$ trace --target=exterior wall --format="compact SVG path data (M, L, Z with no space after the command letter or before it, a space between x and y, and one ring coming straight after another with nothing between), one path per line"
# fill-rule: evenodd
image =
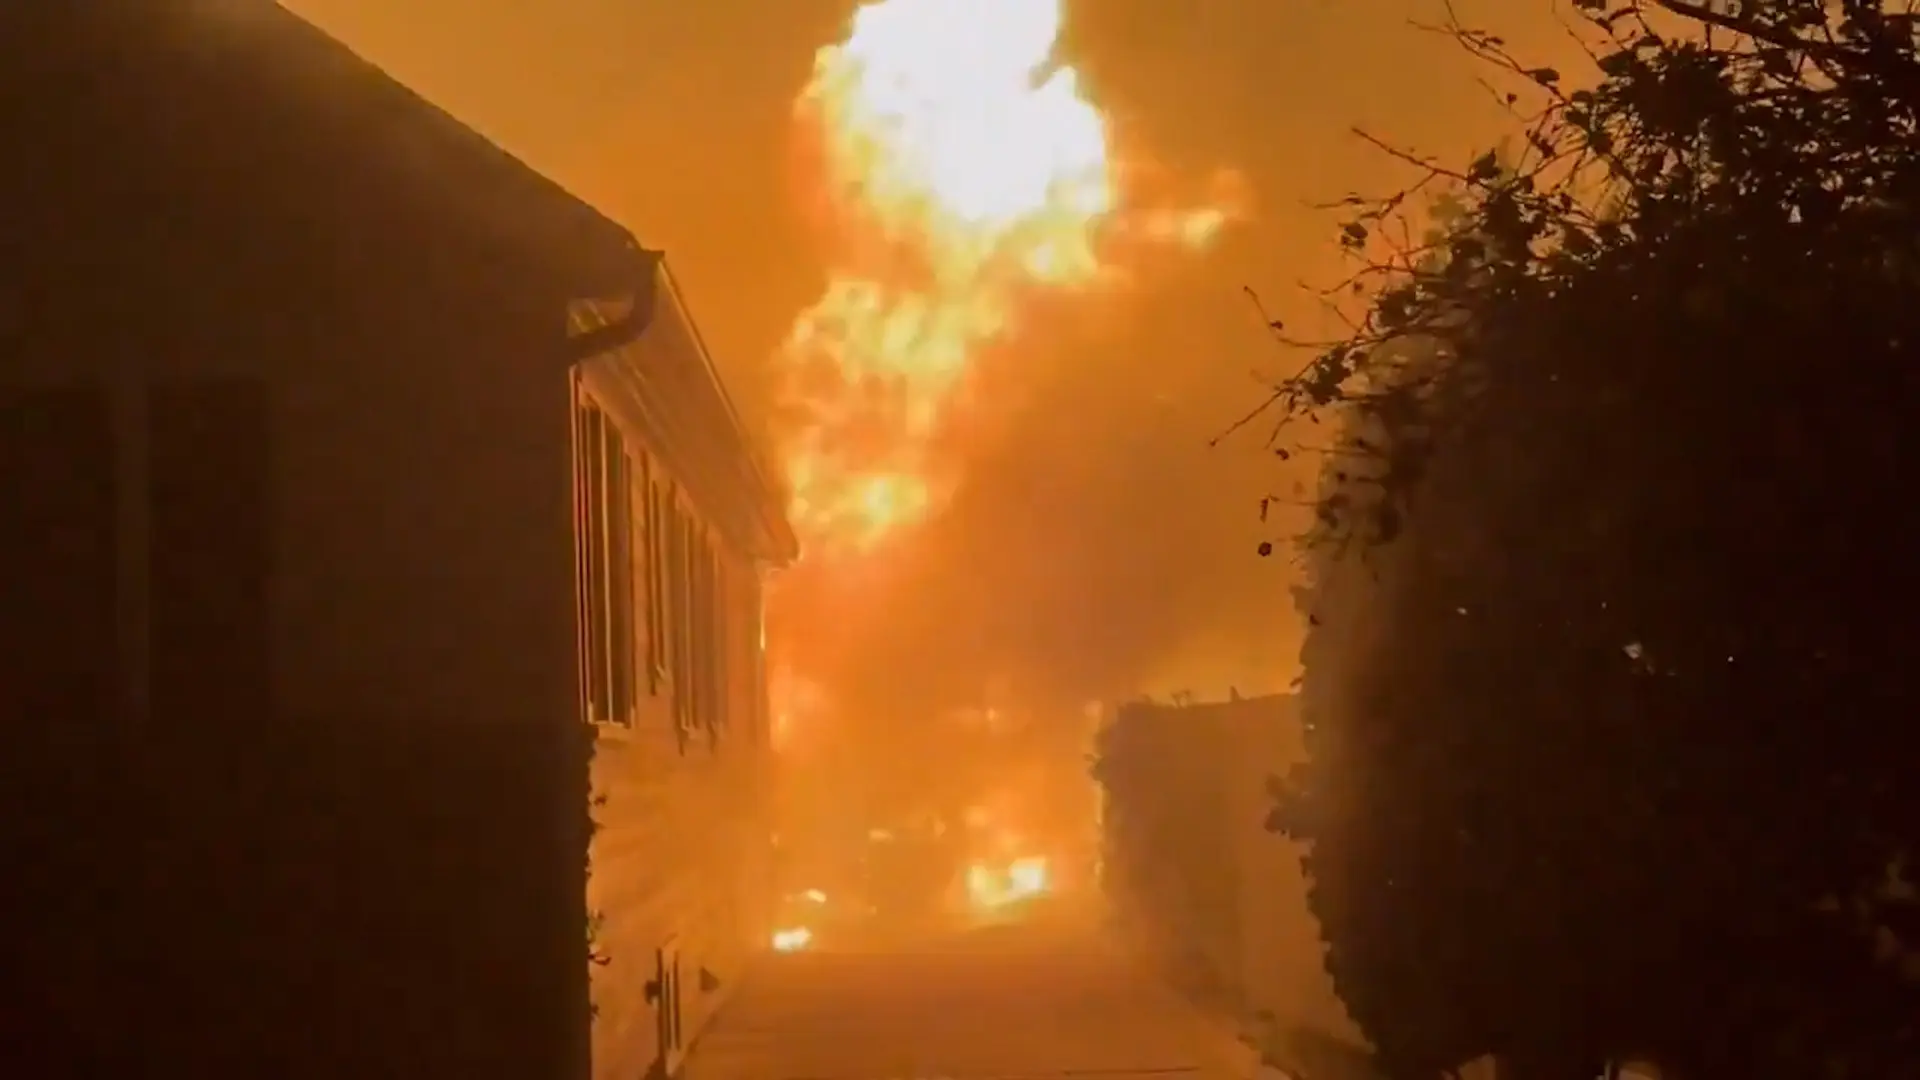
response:
M1100 737L1099 772L1106 800L1103 809L1107 890L1128 931L1155 953L1173 977L1216 1007L1247 1017L1269 1012L1279 1033L1309 1032L1343 1041L1358 1041L1326 974L1318 925L1310 912L1298 845L1265 830L1267 776L1284 774L1303 753L1293 699L1280 696L1183 707L1137 704L1121 707Z
M43 1075L367 1076L566 1077L642 1075L661 1052L646 995L655 947L673 943L683 958L679 1042L689 1041L724 996L759 931L766 829L756 801L765 739L757 586L738 519L766 493L716 481L735 429L688 418L714 388L682 370L665 416L616 407L691 524L724 524L705 583L715 601L689 642L724 635L726 649L704 648L707 693L669 663L667 688L640 679L618 724L584 724L586 672L574 497L576 372L606 374L608 362L566 367L567 297L519 265L518 200L558 198L543 184L463 173L461 137L418 141L406 93L352 94L376 74L311 37L278 66L268 6L162 41L130 37L117 14L70 36L0 35L0 125L32 168L0 173L0 202L34 209L0 232L0 583L0 862L0 901L8 911L0 1040ZM616 959L590 983L586 921L590 780L605 796L594 904L610 916L599 946ZM446 184L445 198L392 189L398 172ZM291 120L279 90L338 107ZM593 276L627 252L617 243L597 246ZM590 1025L590 992L599 990L605 1024ZM475 172L510 167L480 152Z
M582 366L577 381L582 432L608 422L618 433L620 467L583 470L582 528L616 538L605 558L616 570L581 575L589 590L605 589L613 600L583 603L583 624L619 621L618 605L629 606L631 631L605 634L615 664L631 666L633 699L598 709L591 661L583 671L596 737L592 772L595 797L589 904L598 921L595 948L607 961L593 971L593 1075L632 1080L657 1069L671 1070L716 1012L768 931L769 824L765 799L768 750L760 613L761 568L721 523L713 499L715 462L682 432L663 431L647 413L628 375L636 369L656 378L667 359L649 355L645 336L630 356L605 357ZM605 526L585 507L597 497L612 508ZM592 460L603 435L580 438L582 461ZM687 567L689 551L694 561L714 568L703 584ZM586 542L582 554L593 564L593 543ZM621 562L635 568L622 579Z
M249 160L271 119L183 97L168 102L203 121L155 137L206 130L207 145L141 145L116 117L47 114L23 151L39 164L0 180L0 198L37 210L13 225L0 275L0 596L0 761L0 855L7 862L8 978L23 980L3 1033L49 1075L151 1072L157 1061L188 1075L553 1077L586 1074L586 977L580 962L586 771L578 737L562 297L539 295L328 167L299 182ZM115 109L140 91L102 88L96 102Z

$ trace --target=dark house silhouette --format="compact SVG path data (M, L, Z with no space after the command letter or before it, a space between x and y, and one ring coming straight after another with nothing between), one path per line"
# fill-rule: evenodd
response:
M643 333L654 312L659 260L621 229L275 4L257 0L89 0L5 5L0 24L0 681L0 1062L33 1062L18 1075L385 1078L587 1076L590 1032L584 897L589 729L582 721L569 371Z

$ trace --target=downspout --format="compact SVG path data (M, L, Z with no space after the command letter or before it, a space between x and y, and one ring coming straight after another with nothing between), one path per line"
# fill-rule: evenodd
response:
M591 329L569 335L566 341L563 358L568 365L579 363L630 344L641 336L651 324L656 313L660 257L656 252L643 252L639 261L643 264L628 299L627 308L619 317Z

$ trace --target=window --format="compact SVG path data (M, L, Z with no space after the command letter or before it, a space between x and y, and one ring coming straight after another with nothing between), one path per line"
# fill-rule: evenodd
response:
M731 585L726 561L714 533L701 523L682 493L650 469L643 490L648 492L642 517L647 549L648 612L646 660L654 672L654 692L670 692L672 714L683 745L696 729L704 728L713 743L727 725L729 653L734 629L727 615Z
M704 726L710 739L717 739L722 722L724 695L719 655L722 649L717 553L709 531L699 523L685 502L675 498L666 503L665 516L667 596L668 604L666 640L671 641L668 658L674 693L674 713L683 738Z
M668 587L669 655L670 671L674 689L673 699L676 722L683 735L692 730L698 713L695 698L697 691L692 665L693 643L692 639L693 591L691 576L693 539L691 520L677 497L669 491L664 509L666 521L667 553L665 572Z
M684 653L678 673L687 692L681 696L681 718L689 731L695 727L705 728L710 742L715 745L728 722L728 661L732 631L728 614L730 587L727 566L716 534L683 513L680 519L683 538L680 563L684 582L685 614L675 625Z
M580 638L586 715L590 722L631 724L636 701L635 663L638 655L634 544L633 463L620 432L611 417L576 383L575 426L576 544L578 562Z
M691 549L690 581L693 589L693 605L690 632L692 636L697 722L704 727L711 742L718 737L718 714L715 678L714 559L709 537L705 529L699 529Z
M636 492L640 516L643 598L646 621L646 646L645 653L649 694L657 696L669 687L665 574L666 562L662 485L656 480L651 460L642 454L639 463Z
M709 697L708 728L715 737L726 728L729 719L728 710L727 662L731 646L731 635L728 616L728 584L726 563L717 543L710 542L705 550L706 592L704 607L708 622L705 637L707 657L706 669Z
M631 722L636 704L636 664L638 653L636 634L636 593L634 579L633 507L632 502L632 462L616 428L607 425L608 439L606 484L609 542L607 572L610 609L609 662L611 716Z

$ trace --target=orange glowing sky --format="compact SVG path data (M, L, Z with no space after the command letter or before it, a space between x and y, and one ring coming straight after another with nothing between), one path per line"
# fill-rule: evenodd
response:
M1115 595L1132 582L1152 579L1167 610L1147 617L1180 623L1148 666L1195 671L1251 689L1288 678L1293 648L1284 571L1248 557L1259 532L1251 504L1279 482L1272 459L1252 448L1206 453L1203 443L1257 393L1248 372L1275 359L1239 288L1251 284L1291 323L1314 315L1295 282L1330 279L1338 270L1329 220L1306 203L1392 184L1403 174L1346 133L1356 123L1415 148L1460 154L1511 126L1456 47L1407 23L1440 14L1425 0L1067 0L1064 52L1078 72L1070 89L1099 105L1117 141L1150 150L1154 165L1191 178L1228 164L1243 172L1257 217L1231 230L1204 259L1174 259L1149 290L1089 317L1098 329L1027 376L1035 411L992 452L1000 458L970 463L984 499L1017 506L1029 533L1055 535L1057 546L1010 553L996 589L1040 588L1062 575L1062 550L1083 552L1080 588ZM848 261L822 243L821 204L797 197L823 162L795 151L795 107L815 73L817 51L845 37L853 0L550 0L542 5L510 0L291 0L290 5L459 117L627 224L649 245L666 250L717 360L747 415L767 418L779 402L797 314L847 286ZM1569 51L1540 0L1457 0L1466 18L1496 25L1525 54L1558 63ZM951 195L981 214L1039 181L1022 172L968 173ZM1063 141L1049 166L1071 169L1087 144ZM1043 257L1070 267L1074 249L1054 246ZM1099 198L1097 187L1060 189L1067 200ZM912 175L874 178L910 192ZM1128 545L1151 519L1151 543ZM1115 470L1134 478L1124 489L1110 483Z
M691 4L658 0L287 0L297 10L465 121L631 225L648 243L667 250L721 362L748 369L772 355L792 316L817 294L821 273L802 208L792 199L791 107L810 77L815 50L841 36L854 0L706 0ZM1301 204L1392 179L1395 171L1346 133L1357 122L1434 150L1464 149L1507 128L1454 46L1408 26L1408 19L1439 17L1430 0L1082 0L1068 3L1070 46L1101 103L1172 166L1203 169L1230 160L1248 171L1262 217L1207 265L1201 347L1252 352L1261 345L1232 292L1248 282L1275 294L1333 265L1326 223ZM1498 25L1517 46L1550 59L1564 54L1548 3L1537 0L1459 0L1464 16Z

